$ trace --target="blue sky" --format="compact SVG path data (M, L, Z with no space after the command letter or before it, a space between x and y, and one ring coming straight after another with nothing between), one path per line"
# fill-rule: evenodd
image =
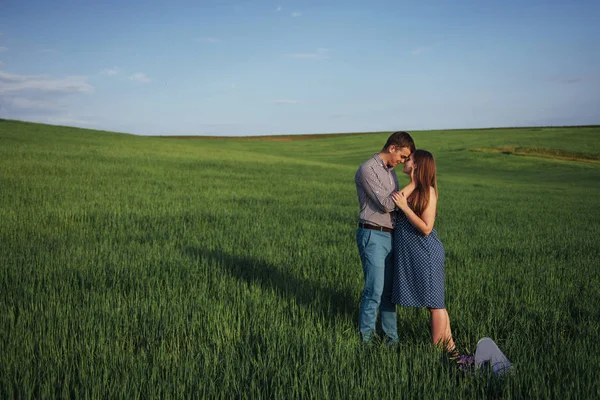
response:
M600 124L600 1L591 1L363 1L264 1L260 0L148 1L70 1L0 0L0 117L147 135L242 135L378 131L511 126Z

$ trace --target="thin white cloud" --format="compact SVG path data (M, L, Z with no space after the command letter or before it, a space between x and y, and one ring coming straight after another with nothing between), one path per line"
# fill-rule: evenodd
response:
M128 77L130 78L128 79L135 81L143 83L147 83L151 81L151 80L145 73L139 72L137 72Z
M298 102L297 100L285 99L280 99L275 101L275 104L297 104Z
M6 83L23 82L28 80L37 79L35 80L42 79L47 79L48 77L43 75L29 76L13 74L10 74L3 71L0 71L0 83Z
M278 6L276 10L278 12L282 11L283 8L280 6Z
M36 99L31 99L18 97L7 100L11 106L18 109L37 110L58 110L63 108L58 102L50 100Z
M111 68L106 68L101 71L102 76L103 75L112 76L116 75L120 73L120 69L116 66Z
M55 119L68 117L67 104L64 100L68 97L80 94L90 93L94 91L94 87L87 82L87 76L70 76L58 78L46 75L24 75L8 73L0 70L0 112L7 118L46 123L58 123L69 124L73 122L83 125L84 121L60 121Z
M9 51L8 50L8 48L4 46L0 46L0 53L3 52Z
M216 44L216 43L220 43L223 41L219 38L213 37L201 37L196 39L198 40L196 41L200 42Z
M302 16L302 13L297 11L293 11L291 15L295 18L295 17L299 17Z
M39 51L40 53L53 54L59 54L61 53L57 50L53 49L43 49Z
M326 48L318 48L315 52L307 53L297 53L291 54L291 57L298 59L311 59L313 60L328 59L329 57L330 50Z
M85 93L94 92L94 87L87 82L87 77L83 76L69 76L62 78L54 78L43 75L32 76L9 74L0 70L0 94L5 93L32 92L38 92L56 94Z
M4 64L1 60L0 63L0 67L4 65Z
M425 47L420 47L411 51L412 56L413 55L417 55L425 53L429 51L429 48Z

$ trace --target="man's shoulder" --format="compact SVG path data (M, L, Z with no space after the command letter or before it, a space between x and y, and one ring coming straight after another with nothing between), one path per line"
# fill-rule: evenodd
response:
M358 168L355 175L355 179L362 178L364 179L365 175L369 174L370 170L371 172L373 168L373 159L369 159L361 164Z
M366 169L373 168L377 163L374 157L371 157L360 165L358 169L358 171L360 171Z
M380 164L379 164L374 156L360 165L355 175L355 181L357 185L361 182L377 180L380 175L382 169Z

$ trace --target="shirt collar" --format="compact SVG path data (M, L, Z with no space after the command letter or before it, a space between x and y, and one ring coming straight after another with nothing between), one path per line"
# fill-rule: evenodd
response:
M389 172L389 171L393 169L393 168L388 167L385 163L380 157L378 154L379 153L375 153L373 157L379 165L381 165L385 170Z

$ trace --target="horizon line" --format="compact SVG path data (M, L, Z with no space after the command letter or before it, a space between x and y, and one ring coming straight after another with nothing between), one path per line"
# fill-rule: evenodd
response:
M347 132L300 133L289 133L254 135L225 135L221 136L217 135L148 135L125 132L113 131L102 129L86 128L74 126L20 120L12 119L0 118L0 122L16 122L20 123L42 125L94 131L145 137L154 137L170 139L231 139L246 140L270 138L275 139L298 138L303 137L327 137L356 135L377 134L390 133L403 130L398 129L392 130L363 131ZM586 124L582 125L541 125L519 126L508 126L465 128L418 129L405 131L409 133L416 132L453 131L495 130L531 129L558 128L600 128L600 124Z

